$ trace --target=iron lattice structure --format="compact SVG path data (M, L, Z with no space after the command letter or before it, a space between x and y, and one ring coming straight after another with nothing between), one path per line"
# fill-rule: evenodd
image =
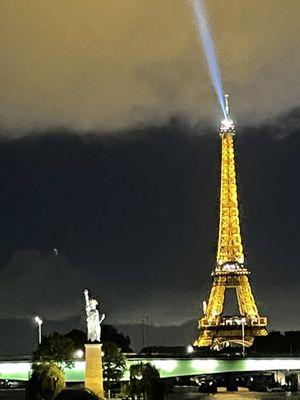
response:
M220 133L222 145L221 173L220 213L217 258L217 264L215 269L212 273L213 283L208 302L204 309L204 315L199 321L199 336L194 345L201 347L208 346L215 349L219 349L226 345L235 344L243 345L248 347L252 345L255 336L267 336L267 317L260 317L248 278L249 272L244 263L244 257L239 218L237 190L234 154L234 143L235 127L232 122L226 120L227 124L221 124ZM237 296L240 316L223 316L224 304L226 289L234 288Z

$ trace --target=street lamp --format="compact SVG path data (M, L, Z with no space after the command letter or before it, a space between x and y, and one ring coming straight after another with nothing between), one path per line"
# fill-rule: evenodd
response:
M79 359L83 358L84 354L84 353L82 349L79 349L75 351L74 356L74 357Z
M245 356L245 328L246 318L244 317L242 318L241 318L242 334L242 354L244 358Z
M39 316L35 316L35 318L34 319L38 326L38 343L41 344L42 336L42 330L41 332L43 321Z
M186 349L186 350L188 354L192 354L194 351L194 349L192 345L188 345Z

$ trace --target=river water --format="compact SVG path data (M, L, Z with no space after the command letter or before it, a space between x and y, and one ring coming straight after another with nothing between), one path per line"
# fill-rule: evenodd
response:
M199 393L193 388L180 388L173 391L175 392L168 394L167 400L300 400L300 393L269 393L247 392L228 392L213 394L207 394ZM0 390L0 400L25 400L25 394L23 390Z
M174 392L168 395L168 400L249 400L300 400L300 393L292 393L288 392L276 393L267 393L249 392L245 391L241 392L225 392L213 394L207 394L199 393L193 388L175 388Z

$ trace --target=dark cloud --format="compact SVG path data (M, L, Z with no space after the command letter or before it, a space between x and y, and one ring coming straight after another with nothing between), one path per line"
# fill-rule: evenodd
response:
M6 266L1 270L0 283L0 302L5 306L1 308L0 318L5 319L22 319L26 318L31 319L37 314L50 320L65 319L81 313L83 308L82 303L82 291L88 281L88 277L70 267L66 261L59 256L51 255L42 256L38 251L28 250L25 250L16 252Z
M0 148L0 182L1 186L0 229L0 251L2 268L1 302L9 304L2 312L2 317L27 318L34 312L42 312L46 320L62 320L76 314L83 318L82 289L89 286L101 301L109 323L125 326L140 323L147 315L154 326L175 326L196 321L201 312L202 300L207 297L212 283L210 273L214 267L218 228L219 174L219 134L200 126L192 128L188 123L173 120L165 126L129 131L123 137L99 135L79 136L74 133L61 131L15 140L2 140ZM261 314L269 316L271 328L297 329L296 309L300 306L297 295L299 272L297 267L299 240L298 230L299 216L297 212L299 200L299 137L297 123L299 111L293 110L273 126L265 124L261 127L241 127L236 137L236 152L242 228L247 264L252 273L251 280ZM32 266L16 256L10 261L12 254L20 248L35 248L39 250ZM64 261L48 255L57 246ZM181 339L174 338L174 344Z
M84 130L98 128L101 132L149 124L163 124L172 116L182 115L194 122L204 118L214 123L220 115L208 76L209 76L188 5L188 1L180 0L127 0L95 1L54 0L50 2L12 0L0 2L0 44L1 72L0 121L3 126L10 129L10 134L19 134L34 127L65 126ZM298 0L273 0L269 3L258 0L210 0L207 4L225 89L231 92L234 116L241 122L250 121L259 122L297 105L299 97L298 73L300 65L298 23L300 15L300 4Z

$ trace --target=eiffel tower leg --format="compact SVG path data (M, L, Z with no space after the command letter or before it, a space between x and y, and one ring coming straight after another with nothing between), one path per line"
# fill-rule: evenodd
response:
M237 280L238 280L236 288L237 295L240 313L242 316L246 316L250 318L257 318L258 316L258 311L251 288L248 278L248 276L244 275L240 276L238 276Z
M226 277L215 277L212 288L210 294L207 308L206 312L203 318L199 322L199 326L200 330L199 337L194 343L195 346L203 347L212 345L215 333L213 329L208 329L208 326L214 325L217 326L219 316L221 315L223 310L226 284Z
M238 276L238 283L236 287L237 294L240 311L241 315L246 317L249 321L249 332L252 343L255 336L264 336L268 334L266 328L267 322L265 317L260 317L258 311L248 278L247 276Z
M224 301L226 284L226 277L215 277L212 288L210 294L209 300L206 313L205 318L212 319L214 319L222 314L224 305Z

